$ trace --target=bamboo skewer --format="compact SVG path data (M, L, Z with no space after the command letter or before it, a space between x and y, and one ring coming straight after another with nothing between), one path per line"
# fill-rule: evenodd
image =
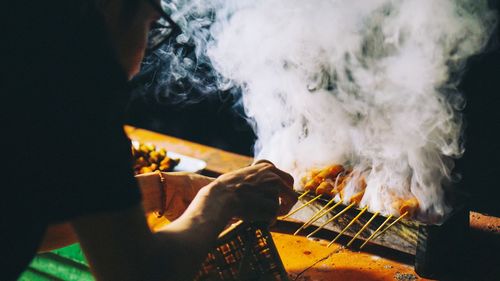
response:
M379 212L375 212L371 218L365 224L355 235L347 244L346 246L349 247L355 240L369 225L374 219L378 216Z
M321 197L323 195L319 194L321 195L318 195L312 199L305 203L301 206L292 211L286 215L281 218L284 219L292 215L309 205Z
M314 214L308 222L306 222L306 224L310 223L311 220L315 218L320 214L333 203L334 203L334 198L331 199L331 200L326 203L328 204L326 204L319 210Z
M306 227L317 221L319 219L325 215L330 212L343 203L344 202L340 201L333 206L324 211L320 214L316 216L313 220L306 225Z
M348 210L353 207L355 203L351 203L351 204L338 213L334 216L328 220L320 226L315 230L305 237L309 238L314 234L320 230L329 223L336 219L337 218Z
M359 218L368 208L368 206L365 206L349 223L345 228L341 230L341 232L326 246L329 247L345 232L345 231L356 222Z
M383 223L376 229L360 247L361 250L365 245L368 242L374 237L376 233L382 229L382 228L392 217L392 215L389 215Z
M383 230L376 235L373 239L375 239L381 235L395 224L402 219L407 215L408 215L408 211L404 213L404 214L400 216L396 219Z
M325 211L324 211L326 207L327 207L332 203L334 199L332 199L322 208L315 214L305 223L293 234L296 235L303 229L311 225L312 224L327 213L331 211L343 202L341 201L337 202L336 204Z
M305 196L310 193L311 190L308 190L306 191L299 196L298 199L299 200L303 198Z
M336 204L334 198L338 193L342 197L344 189L349 181L355 179L357 187L361 187L362 191L353 195L350 200L351 204L328 219L305 237L309 238L349 210L355 205L359 204L363 197L366 186L366 182L364 176L364 171L357 172L354 170L345 168L341 165L331 165L319 171L313 170L308 176L303 178L302 183L305 183L304 187L305 191L298 197L299 200L304 198L308 194L315 194L318 195L281 218L286 218L291 216L320 198L323 194L328 195L332 195L330 200L310 217L292 235L296 235L343 203L341 198ZM361 245L359 249L361 249L369 242L378 238L397 223L409 214L408 209L413 209L418 207L418 202L416 198L405 200L396 198L400 205L399 210L401 215L397 218L390 214L383 222ZM365 239L359 237L380 214L380 212L374 212L365 224L359 223L361 227L349 241L346 245L348 247L357 239ZM365 206L335 237L326 247L331 247L355 222L359 221L360 217L367 211L368 206ZM340 229L338 225L334 229ZM390 222L391 218L394 221ZM308 179L307 183L304 181Z

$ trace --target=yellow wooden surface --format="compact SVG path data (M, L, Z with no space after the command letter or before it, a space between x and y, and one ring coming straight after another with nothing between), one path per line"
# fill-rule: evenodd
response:
M319 239L312 240L301 236L295 236L288 234L272 232L273 239L291 280L295 279L303 281L308 280L324 281L331 280L354 281L370 281L374 280L383 281L391 281L406 278L416 278L413 280L431 280L418 277L415 273L412 266L375 255L363 252L354 252L348 249L343 248L340 244L335 243L330 247L326 247L330 241ZM307 271L303 272L308 266L312 266Z

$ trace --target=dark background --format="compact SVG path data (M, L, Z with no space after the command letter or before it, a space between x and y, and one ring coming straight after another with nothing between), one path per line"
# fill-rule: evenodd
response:
M472 209L500 216L500 107L500 50L497 44L490 52L469 60L468 68L460 87L466 97L467 104L464 111L465 119L465 155L457 161L457 171L463 175L463 180L458 186L472 195Z
M216 95L210 96L196 103L165 104L156 102L154 99L144 98L135 99L131 104L129 112L129 124L139 127L219 148L241 154L253 156L253 145L255 137L252 129L244 116L243 108L235 106L236 101L234 97L229 94L223 97Z
M461 175L462 180L456 184L457 188L470 195L470 205L473 210L490 214L500 216L500 98L500 52L497 30L492 37L485 51L480 55L475 56L469 59L459 90L464 93L467 103L463 113L465 117L465 144L466 151L463 157L456 161L456 172ZM132 125L246 155L252 156L255 136L244 116L243 109L236 105L237 97L229 93L212 94L192 102L188 101L171 103L165 100L160 102L152 93L146 91L135 97L130 104L128 123ZM491 5L498 7L495 0Z

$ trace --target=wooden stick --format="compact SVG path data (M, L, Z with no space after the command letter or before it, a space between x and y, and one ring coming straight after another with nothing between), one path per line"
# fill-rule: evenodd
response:
M351 204L338 213L334 216L328 220L320 226L315 230L305 237L309 238L314 234L320 230L329 223L336 219L337 218L351 208L355 205L355 203L351 203Z
M310 193L311 190L307 190L307 191L301 194L298 198L298 200L302 199L303 197Z
M312 203L321 197L323 195L319 194L321 195L318 195L312 199L305 203L301 206L292 211L286 215L282 217L282 219L286 218L294 214L300 210L304 208Z
M407 214L408 216L408 211L404 213L404 214L400 216L389 225L383 230L376 235L373 239L375 239L381 235L390 228L396 223L406 216Z
M342 231L326 246L329 247L345 232L345 231L356 222L359 218L368 208L368 206L365 206L351 221L343 230L342 228Z
M314 215L303 227L304 228L309 226L315 222L326 214L330 212L343 202L341 197L339 202L338 202L333 206L320 214L320 211L324 209L325 208L323 208ZM325 207L329 204L335 199L333 197L325 206ZM357 202L352 202L352 201L350 202L355 203Z
M349 247L355 240L368 226L374 219L378 216L379 212L375 212L373 215L367 222L355 235L348 243L346 246Z
M331 199L328 203L315 214L311 217L311 219L306 223L305 227L309 226L310 225L327 213L331 211L341 204L342 204L342 202L341 200L335 204L331 207L327 209L325 208L328 207L334 202L334 199Z
M333 206L326 210L321 214L319 215L315 218L307 225L304 227L306 227L312 224L328 213L330 213L330 212L344 202L340 201L338 202Z
M342 204L344 202L340 201L335 204L335 205L331 207L326 210L325 210L320 214L315 215L314 219L308 224L307 223L306 227L310 225L326 214L330 212L338 206Z
M305 223L292 235L297 235L301 230L307 227L313 223L325 214L332 210L336 207L342 203L341 201L337 202L334 206L323 213L322 211L324 211L330 204L334 202L334 199L331 199L330 201L317 212Z
M382 227L392 218L392 215L389 215L383 223L371 234L368 238L360 247L361 250L365 245L366 243L370 241L379 230L383 228Z

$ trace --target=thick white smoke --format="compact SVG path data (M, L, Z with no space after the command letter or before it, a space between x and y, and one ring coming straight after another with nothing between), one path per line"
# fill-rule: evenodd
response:
M466 58L482 49L496 21L495 14L488 9L486 1L474 0L234 0L191 1L189 5L174 1L185 8L177 12L178 18L189 18L188 14L209 15L213 22L208 35L198 36L190 34L200 40L199 57L207 56L222 78L221 82L242 86L242 96L247 115L254 123L257 136L256 157L270 159L283 169L293 173L297 181L307 170L336 163L352 165L358 171L366 170L367 187L361 205L368 205L372 211L397 214L392 202L397 198L409 199L415 196L419 202L421 220L434 221L448 212L444 197L442 185L450 179L453 163L451 159L462 156L463 150L460 140L462 120L459 111L465 104L455 87Z

